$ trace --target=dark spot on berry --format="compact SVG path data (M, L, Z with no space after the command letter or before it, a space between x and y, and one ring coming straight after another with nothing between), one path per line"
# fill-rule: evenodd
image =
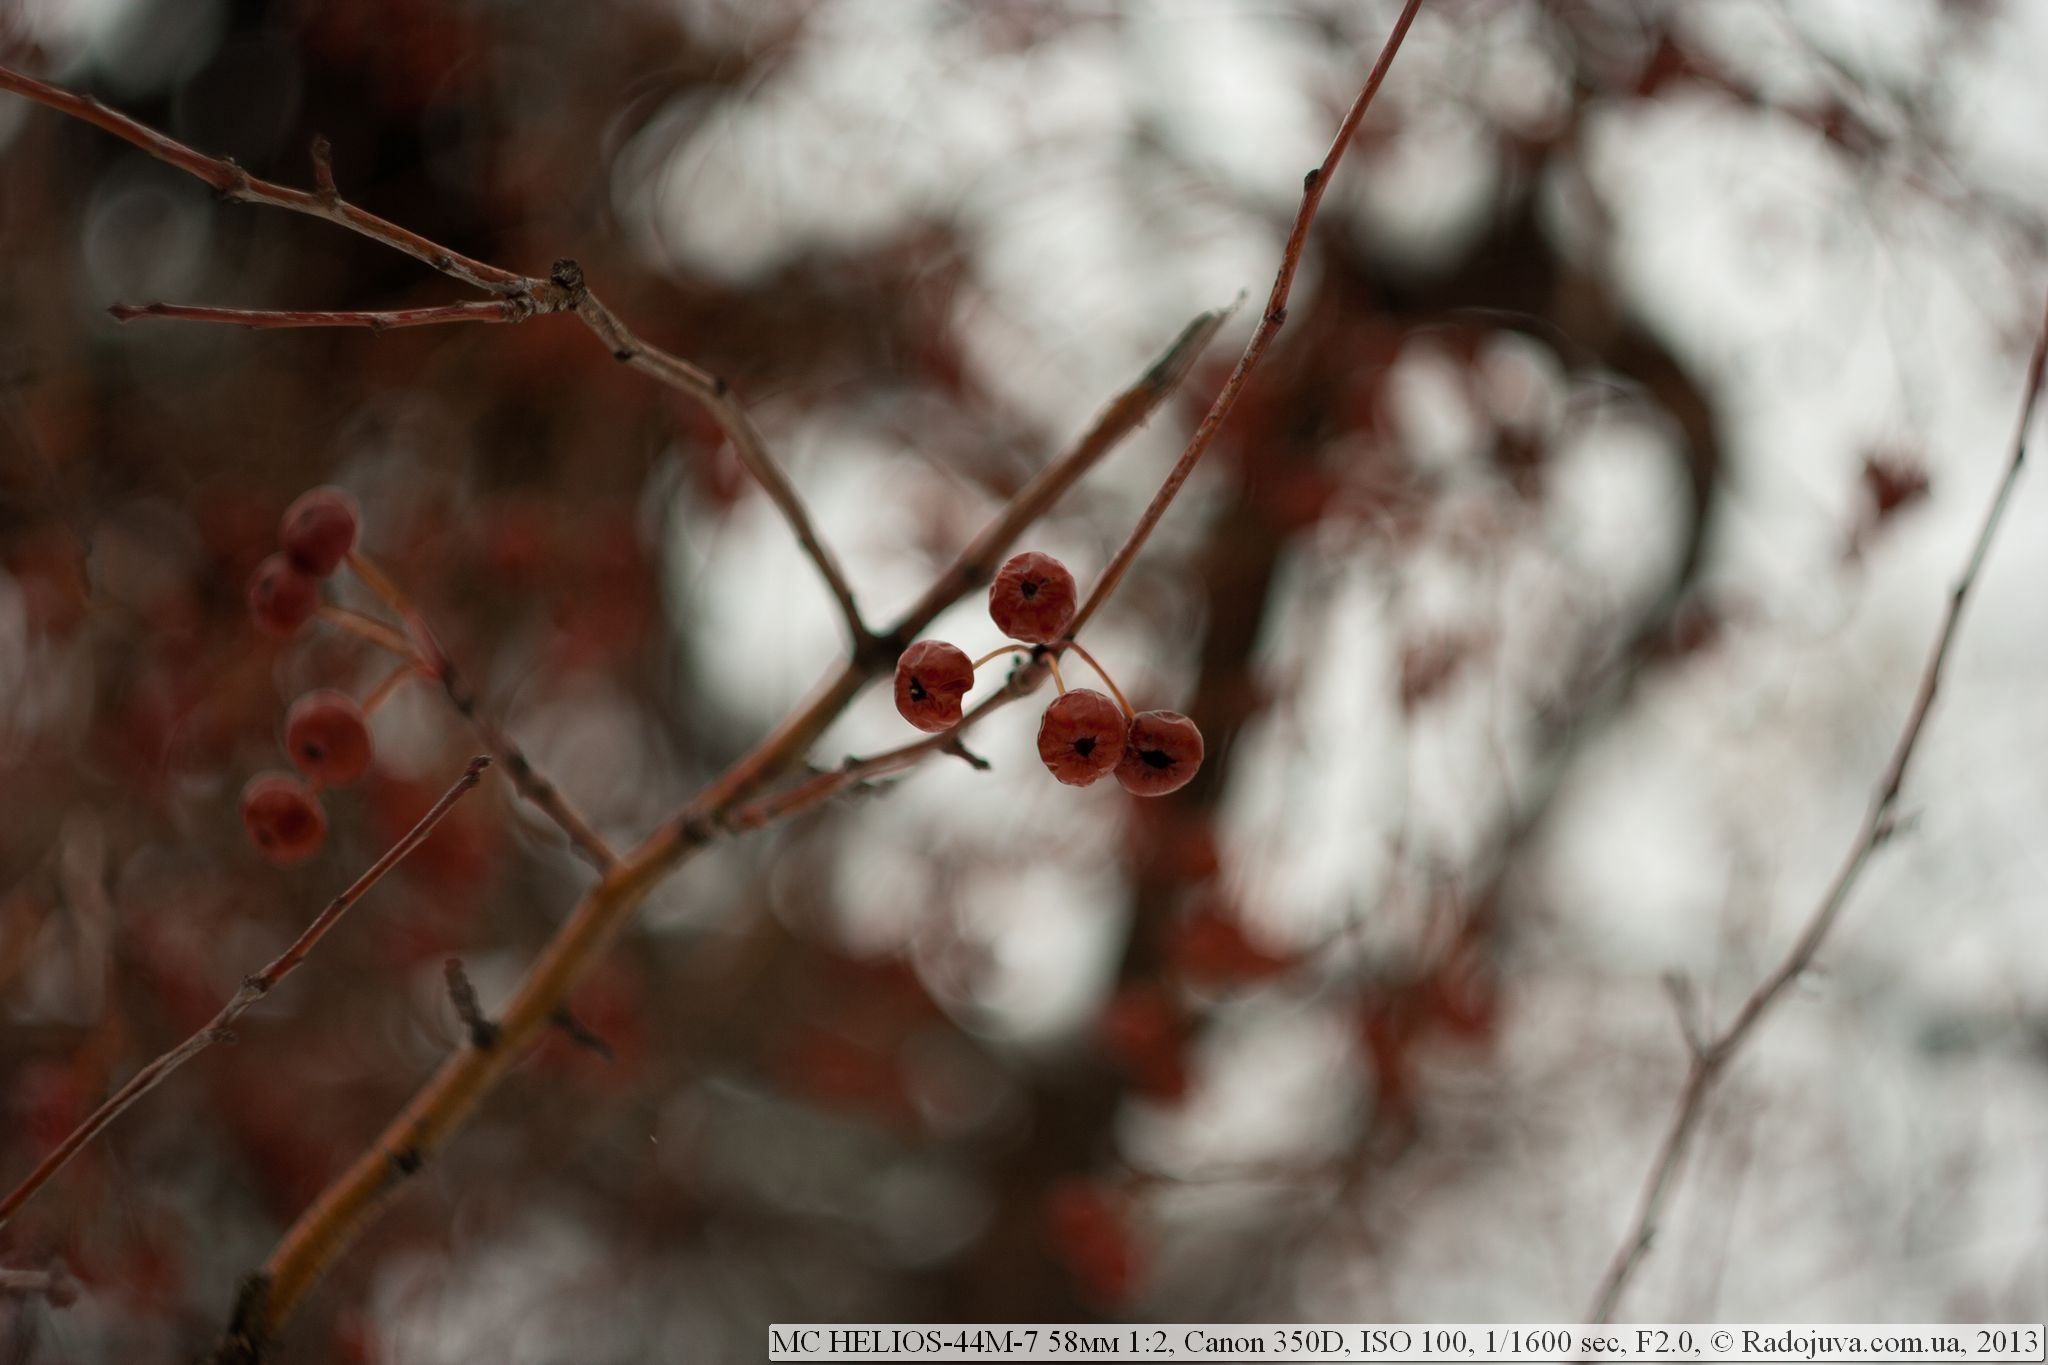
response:
M913 676L910 681L910 695L913 700L921 702L928 699L929 694L919 679Z
M1141 750L1139 756L1146 765L1156 769L1165 769L1171 767L1174 761L1165 751L1157 749Z
M1025 580L1020 586L1021 595L1027 600L1035 599L1040 589L1040 584L1034 580Z
M1090 755L1096 746L1096 739L1092 736L1083 736L1074 743L1072 747L1076 753L1083 757Z

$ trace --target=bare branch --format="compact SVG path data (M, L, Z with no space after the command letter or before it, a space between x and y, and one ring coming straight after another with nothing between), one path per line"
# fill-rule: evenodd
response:
M150 318L229 324L256 330L354 327L381 330L455 323L516 323L534 315L534 307L522 297L381 311L255 310L155 302L146 305L114 304L106 310L119 322Z
M1298 209L1266 307L1244 352L1154 498L1084 600L1068 630L1067 638L1076 637L1117 587L1143 545L1233 409L1249 377L1286 321L1286 305L1311 225L1334 172L1387 73L1421 5L1421 0L1407 0L1366 82L1346 114L1321 165L1306 174L1301 205Z
M1896 827L1893 808L1930 711L1968 599L1978 579L2025 462L2027 431L2034 413L2048 359L2048 315L2044 317L2028 367L2019 418L2005 467L1948 601L1904 725L1844 859L1790 950L1748 997L1724 1030L1711 1042L1696 1048L1680 1101L1645 1183L1632 1224L1596 1289L1588 1321L1606 1323L1653 1240L1665 1199L1715 1083L1770 1009L1809 966L1838 919L1870 857Z
M299 965L352 906L387 873L419 846L460 797L476 786L490 760L478 757L403 838L323 909L293 944L261 971L247 978L215 1017L180 1044L146 1065L54 1148L25 1180L0 1201L0 1228L40 1188L116 1118L185 1063L214 1044L232 1039L232 1025Z
M0 90L10 91L107 131L154 157L209 184L230 201L267 205L320 218L374 239L472 287L496 294L523 294L531 282L522 275L467 257L344 201L331 192L331 177L322 185L323 193L310 193L254 177L230 160L207 156L108 107L94 98L77 94L0 65Z

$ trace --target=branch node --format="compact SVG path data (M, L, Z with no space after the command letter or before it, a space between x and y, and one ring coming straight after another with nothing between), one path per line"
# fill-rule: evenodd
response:
M551 1022L576 1044L591 1051L608 1063L616 1060L616 1053L603 1039L574 1016L566 1006L560 1006L551 1015Z
M990 771L993 765L985 758L969 750L960 738L954 737L943 747L943 752L961 759L968 763L970 767L977 771Z
M1321 167L1310 168L1304 177L1303 186L1305 192L1312 191L1321 179Z
M449 957L444 964L444 974L450 998L458 1017L468 1030L471 1045L481 1051L487 1051L495 1047L501 1035L500 1027L488 1018L481 1008L476 992L467 977L459 958Z
M408 1178L417 1173L424 1165L424 1156L417 1147L409 1145L391 1153L389 1160L392 1168L399 1178Z
M337 204L340 198L332 167L332 145L325 136L316 134L311 143L311 155L314 171L317 197L330 208Z
M584 274L578 262L572 258L560 258L551 267L549 281L564 293L568 306L573 307L582 300L587 291Z
M239 1287L229 1325L213 1356L214 1365L259 1365L267 1349L270 1332L268 1306L272 1282L269 1276L260 1272L249 1275Z
M1660 982L1671 1002L1679 1029L1689 1051L1695 1059L1705 1059L1707 1046L1699 1021L1696 998L1690 980L1675 971L1663 975Z

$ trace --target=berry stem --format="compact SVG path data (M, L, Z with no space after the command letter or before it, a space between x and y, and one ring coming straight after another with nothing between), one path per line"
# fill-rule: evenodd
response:
M343 630L393 653L410 658L416 657L416 651L403 635L384 623L357 611L329 604L323 604L316 613L318 617Z
M423 670L417 662L408 662L399 666L383 679L362 703L361 708L365 717L372 715L408 680L421 674Z
M1056 654L1048 652L1044 657L1050 669L1058 694L1065 695L1067 690Z
M1108 688L1127 720L1135 716L1134 710L1111 676L1091 653L1076 641L1068 640L1065 645L1079 655L1094 671Z
M518 745L479 704L422 615L395 581L359 551L351 550L345 561L358 578L404 622L412 644L408 651L421 673L437 681L453 706L469 722L492 753L502 763L520 795L540 809L563 831L578 854L602 873L609 873L618 859L603 839L557 788L537 770Z
M980 668L989 662L999 657L1013 653L1028 653L1031 647L1019 644L1009 644L993 650L977 659L972 661L971 667L978 672Z

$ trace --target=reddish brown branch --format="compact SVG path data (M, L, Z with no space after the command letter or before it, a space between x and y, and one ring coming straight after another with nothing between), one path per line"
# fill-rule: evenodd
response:
M532 304L524 298L509 298L383 311L253 310L156 302L147 305L113 304L106 311L123 324L142 317L238 325L249 329L284 329L357 327L381 330L454 323L503 323L523 321L535 313Z
M1246 348L1184 450L1134 528L1099 577L1066 633L1075 638L1117 587L1125 573L1233 409L1249 377L1286 321L1286 305L1311 225L1334 172L1387 73L1421 5L1421 0L1407 0L1364 86L1343 119L1321 165L1306 174L1302 199L1286 243L1268 302Z
M321 218L378 241L464 283L491 293L523 293L529 281L516 273L472 259L326 193L310 193L254 177L230 160L207 156L108 107L93 97L80 95L0 65L0 90L10 91L107 131L154 157L206 182L231 201L262 204Z
M2035 410L2048 357L2048 316L2044 316L2028 368L2019 418L2005 467L1948 601L1904 725L1841 865L1787 954L1746 999L1727 1026L1709 1041L1688 1030L1689 1068L1676 1111L1654 1159L1629 1230L1601 1278L1588 1319L1602 1324L1610 1319L1635 1270L1648 1253L1672 1185L1715 1085L1766 1014L1810 965L1833 928L1870 857L1894 829L1893 809L1932 706L1968 599L1978 579L2025 462L2027 431Z
M322 910L292 945L259 972L245 979L236 993L210 1021L177 1046L144 1066L62 1141L44 1159L5 1199L0 1199L0 1226L112 1121L189 1060L216 1043L232 1038L231 1025L301 964L338 921L376 883L423 842L460 797L476 786L490 759L474 758L464 772L409 832Z

